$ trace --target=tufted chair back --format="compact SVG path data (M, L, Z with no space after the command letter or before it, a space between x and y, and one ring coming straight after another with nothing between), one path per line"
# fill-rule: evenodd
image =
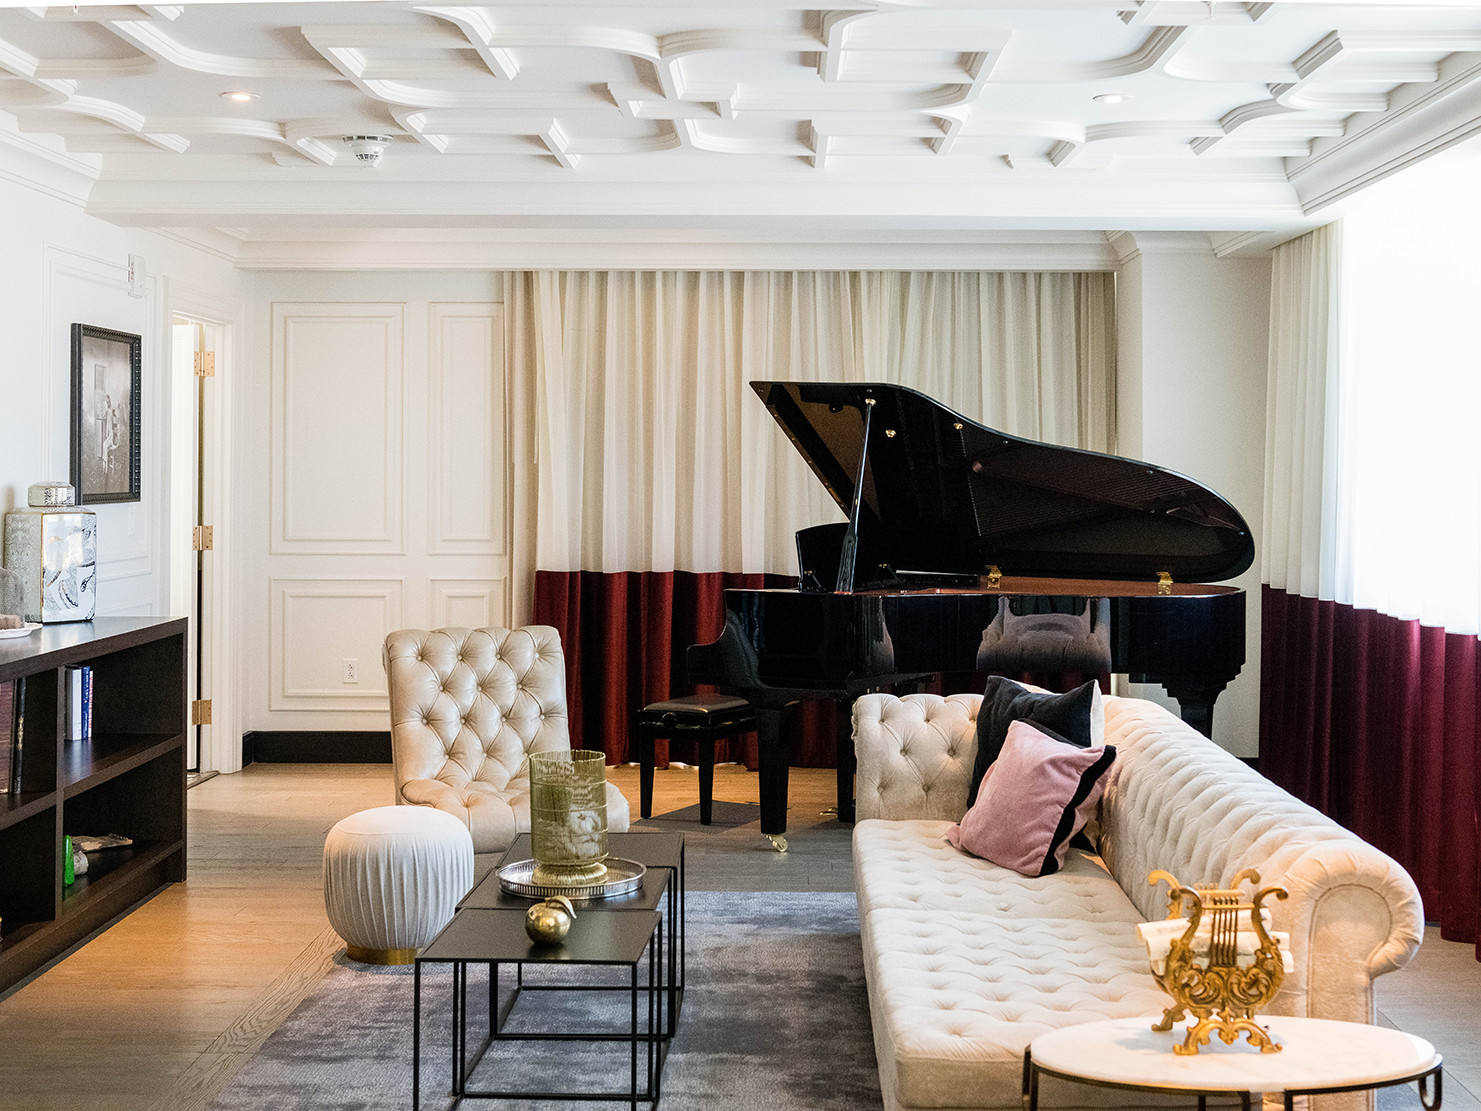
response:
M534 625L515 628L404 630L391 633L384 642L383 661L388 678L397 802L432 806L453 814L468 823L477 853L500 851L529 828L527 756L532 752L569 749L563 652L556 628ZM608 785L608 825L614 833L628 828L626 800Z

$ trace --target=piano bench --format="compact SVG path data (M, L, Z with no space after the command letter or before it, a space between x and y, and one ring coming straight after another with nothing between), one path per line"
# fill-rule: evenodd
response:
M640 768L640 813L643 818L651 817L655 758L655 740L662 739L695 741L698 745L700 756L700 821L702 825L711 825L715 741L745 734L756 729L756 711L746 699L716 694L694 694L651 703L638 712L635 719Z

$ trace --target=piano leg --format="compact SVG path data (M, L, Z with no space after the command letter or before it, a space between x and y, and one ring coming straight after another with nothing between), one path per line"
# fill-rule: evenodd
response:
M1163 688L1179 703L1181 719L1207 737L1212 738L1212 713L1215 700L1227 684L1223 682L1216 683L1182 680L1162 680Z
M761 829L779 852L787 852L786 819L791 743L783 728L786 706L771 706L756 704L759 759Z

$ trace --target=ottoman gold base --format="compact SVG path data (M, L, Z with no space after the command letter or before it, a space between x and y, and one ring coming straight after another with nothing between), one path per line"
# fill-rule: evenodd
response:
M408 965L414 963L418 950L414 948L386 949L370 949L346 944L346 956L351 960L362 963L378 965Z

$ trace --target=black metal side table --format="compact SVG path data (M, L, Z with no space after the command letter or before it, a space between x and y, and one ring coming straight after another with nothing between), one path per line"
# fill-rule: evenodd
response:
M578 927L586 907L607 911L631 910L658 911L664 919L666 958L661 972L663 1028L664 1037L673 1037L682 1006L685 978L685 845L683 833L632 832L607 835L610 855L641 862L649 869L642 886L636 891L597 900L575 903ZM507 863L529 859L532 854L531 837L526 834L518 836L492 871L459 902L458 909L527 909L535 900L503 891L496 872Z
M551 946L534 944L524 932L525 909L477 909L464 907L416 959L414 976L413 1109L420 1107L421 1073L422 970L425 964L450 963L453 977L452 1090L454 1108L464 1099L596 1100L626 1102L636 1111L639 1102L658 1103L661 1071L668 1044L661 1031L660 1007L664 933L657 911L588 909L562 944ZM630 1046L627 1090L495 1090L470 1088L469 1079L491 1047L530 1041L622 1041ZM625 990L629 996L627 1029L509 1032L505 1022L526 987L523 974L528 965L615 967L627 969L626 986L578 984L540 986L542 991ZM488 965L488 1034L469 1057L468 966ZM501 1000L500 967L515 966L515 988Z

